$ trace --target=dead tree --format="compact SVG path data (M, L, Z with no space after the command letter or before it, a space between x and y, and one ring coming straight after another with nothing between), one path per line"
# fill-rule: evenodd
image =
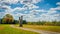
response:
M19 27L23 27L23 16L22 16L20 17L19 18L19 25L20 23Z

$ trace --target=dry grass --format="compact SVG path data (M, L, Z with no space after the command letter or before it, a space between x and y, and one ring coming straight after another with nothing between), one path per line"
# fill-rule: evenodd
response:
M35 25L23 25L24 28L30 28L40 30L44 30L56 32L60 32L60 26L47 26Z
M0 30L3 30L5 28L2 26L0 26Z

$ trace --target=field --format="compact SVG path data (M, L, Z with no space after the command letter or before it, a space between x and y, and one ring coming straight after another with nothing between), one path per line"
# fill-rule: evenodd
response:
M0 34L39 34L39 33L28 31L23 30L15 28L10 27L10 24L0 24ZM26 25L28 24L25 25L24 23L23 28L29 28L37 30L43 30L55 32L59 32L60 34L60 26L48 26L36 25ZM16 24L18 25L14 25L18 27L20 25Z
M29 28L39 30L51 31L54 32L60 32L60 26L48 26L42 25L44 26L40 25L23 25L24 28ZM17 24L16 26L18 26Z
M39 33L28 31L22 30L20 29L12 28L8 25L10 24L0 24L0 34L37 34Z
M35 25L24 25L24 28L30 28L40 30L52 31L55 32L60 32L60 26L47 26Z

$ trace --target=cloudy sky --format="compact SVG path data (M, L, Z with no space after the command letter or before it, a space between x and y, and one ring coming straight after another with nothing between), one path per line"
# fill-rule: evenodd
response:
M52 21L56 20L59 21L60 19L60 0L0 0L0 18L4 18L2 17L6 15L6 14L10 14L13 15L14 19L18 20L18 16L19 18L22 14L23 15L23 19L29 21L39 21L39 20L43 21L41 20L46 21Z

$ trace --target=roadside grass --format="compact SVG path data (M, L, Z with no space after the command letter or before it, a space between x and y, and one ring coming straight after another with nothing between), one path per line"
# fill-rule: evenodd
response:
M42 25L44 26L40 25L23 25L24 28L29 28L39 30L51 31L54 32L60 32L60 26L48 26ZM17 24L16 26L18 26Z
M10 27L9 24L4 25L6 24L0 24L0 34L39 34L39 33L28 31L23 30L19 29L13 28Z

